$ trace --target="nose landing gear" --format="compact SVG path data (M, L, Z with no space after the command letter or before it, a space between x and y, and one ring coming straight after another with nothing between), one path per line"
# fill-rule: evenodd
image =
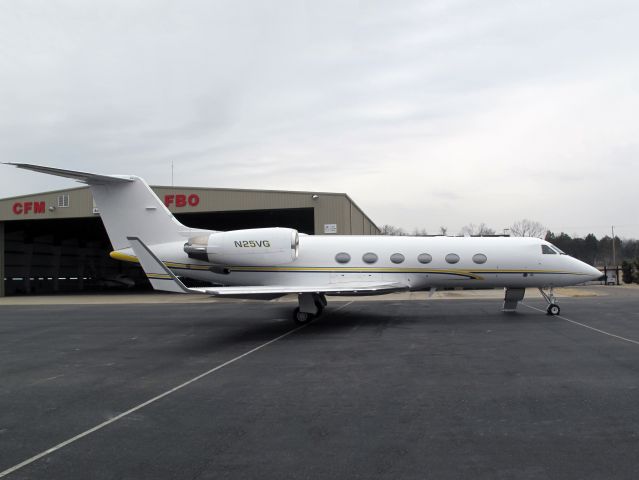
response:
M560 313L560 308L558 305L554 304L550 305L549 305L547 309L547 314L553 316L559 315Z
M542 296L549 304L547 308L547 314L552 316L556 316L560 314L560 309L559 305L557 305L553 287L548 287L548 293L544 292L544 288L538 288Z

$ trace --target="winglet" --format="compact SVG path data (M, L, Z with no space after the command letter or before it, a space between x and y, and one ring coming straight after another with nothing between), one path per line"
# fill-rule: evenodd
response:
M155 290L166 291L180 293L200 293L190 291L157 257L138 237L127 237L134 252L151 284Z

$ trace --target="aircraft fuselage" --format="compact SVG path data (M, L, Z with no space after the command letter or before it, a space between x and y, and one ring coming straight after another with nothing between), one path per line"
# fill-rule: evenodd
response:
M293 261L283 265L222 265L227 273L211 271L212 263L190 258L183 252L183 243L175 242L155 246L154 250L158 256L176 275L226 285L313 285L346 282L395 282L407 285L410 290L451 287L482 288L509 287L513 288L552 287L578 284L598 277L601 273L589 265L560 252L545 241L535 238L497 237L413 237L378 236L303 236L299 236L299 256ZM113 258L134 260L130 249L113 253Z

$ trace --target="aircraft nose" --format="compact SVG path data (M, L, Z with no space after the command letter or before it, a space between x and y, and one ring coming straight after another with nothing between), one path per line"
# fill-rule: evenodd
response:
M600 280L605 279L605 275L600 271L596 268L589 265L585 264L586 270L586 274L590 276L590 280Z
M573 257L571 257L575 270L585 277L584 282L589 281L600 280L604 275L603 273L594 267L584 262Z

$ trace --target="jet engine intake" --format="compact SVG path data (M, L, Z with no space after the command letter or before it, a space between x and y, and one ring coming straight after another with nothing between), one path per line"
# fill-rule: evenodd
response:
M184 246L184 250L190 258L205 261L216 265L235 266L262 266L281 265L291 263L297 258L299 250L299 235L296 230L285 228L261 228L259 229L249 229L215 233L208 235L190 238Z

